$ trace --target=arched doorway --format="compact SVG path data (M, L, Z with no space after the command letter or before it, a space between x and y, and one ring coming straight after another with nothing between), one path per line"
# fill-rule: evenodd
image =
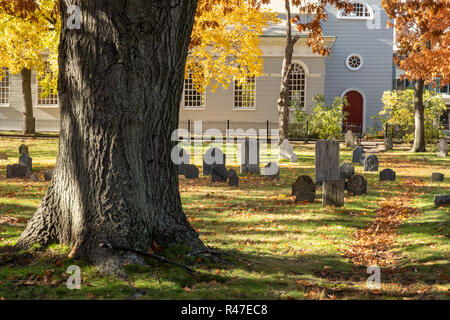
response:
M343 129L346 133L349 129L353 132L362 132L363 126L363 117L364 99L360 92L353 90L349 90L345 95L348 101L348 105L344 106L344 110L347 114L347 118L343 123Z

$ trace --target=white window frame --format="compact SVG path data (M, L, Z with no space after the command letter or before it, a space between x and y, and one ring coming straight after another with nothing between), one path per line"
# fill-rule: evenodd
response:
M250 78L255 79L253 80L254 86L253 93L254 91L252 105L251 107L245 107L237 106L236 103L236 96L238 92L238 90L243 92L241 93L246 92L242 89L238 89L238 81L236 80L233 81L233 110L250 111L255 111L256 109L256 104L257 98L256 94L257 90L257 78L254 76L250 77L246 77L246 80ZM249 82L247 82L242 85L241 84L241 88L247 84ZM242 93L242 98L244 96Z
M372 8L366 2L362 1L352 1L350 2L354 5L358 4L363 6L363 16L345 16L345 9L338 10L338 14L337 18L339 19L346 20L373 20L374 18L374 13ZM355 12L353 11L348 14L352 14ZM370 16L366 16L366 13L370 14L368 15Z
M40 93L41 87L39 83L40 79L38 74L36 74L36 107L41 108L58 108L59 106L59 99L58 95L53 95L55 94L51 93L46 97L41 99ZM54 103L44 103L48 101L50 101L48 102L54 101L54 97L56 97L56 104ZM48 67L48 61L44 61L45 67L44 65L44 69ZM45 76L49 71L51 70L45 70Z
M186 104L189 100L190 99L186 99L187 88L186 90L187 81L191 81L192 83L192 78L191 74L189 74L187 79L184 79L183 88L183 97L182 101L183 109L190 110L205 110L206 108L206 89L201 93L196 90L193 86L193 82L192 85L192 89L188 89L190 90L197 94L201 96L202 101L202 105L200 106L194 106L186 105ZM194 95L195 94L191 95L194 96Z
M11 74L7 68L5 68L5 75L0 82L0 89L6 89L4 93L5 93L4 97L0 92L0 107L9 107L10 105L11 91ZM3 99L7 100L3 103L2 101ZM7 85L3 85L5 81ZM7 79L7 83L5 80L6 79Z
M303 83L303 105L302 110L306 110L306 96L307 78L307 74L308 74L307 70L304 65L305 64L295 61L292 62L293 67L295 65L297 65L303 69L304 82ZM291 110L294 110L291 105L292 89L293 85L292 84L292 77L291 79L292 73L292 69L291 72L289 76L289 106Z
M361 54L356 53L352 53L348 55L345 60L346 67L351 71L356 71L360 70L363 66L364 64L364 60ZM359 58L361 63L360 64L357 68L352 67L349 63L349 59L354 56L355 56Z

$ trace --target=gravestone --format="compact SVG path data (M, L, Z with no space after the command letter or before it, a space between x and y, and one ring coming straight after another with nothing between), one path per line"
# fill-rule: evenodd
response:
M443 182L445 177L444 174L440 173L432 173L431 180L433 182Z
M448 143L443 139L441 139L437 145L437 157L444 157L444 158L448 156Z
M364 150L363 147L359 146L354 149L352 157L352 162L355 163L359 163L360 161L360 156L364 154Z
M385 149L385 151L388 151L393 150L393 142L391 137L388 137L384 139Z
M213 147L213 148L208 149L205 153L203 157L203 175L211 175L212 173L212 169L214 165L226 165L226 157L224 153L218 148L217 147Z
M39 180L39 178L37 174L31 174L30 176L30 180L34 182L38 182Z
M356 138L352 131L350 129L345 135L345 146L349 148L351 148L355 147L356 143L355 144Z
M185 164L184 167L184 173L185 178L190 179L198 179L199 177L199 168L192 164Z
M378 172L379 168L379 161L377 156L375 155L368 155L364 160L364 171L369 172Z
M6 153L2 152L0 152L0 160L8 160L8 157Z
M353 175L349 180L347 184L347 189L350 194L356 195L360 195L367 194L367 181L363 176L359 175Z
M23 144L19 147L19 154L29 154L29 150L27 146Z
M27 153L22 153L20 157L19 158L19 164L24 166L28 168L31 173L32 171L32 160Z
M228 178L228 182L230 186L239 186L239 178L235 170L231 169L227 171Z
M316 184L321 183L326 180L340 180L340 164L339 143L338 141L330 140L320 140L316 142L315 159L315 174Z
M450 194L446 194L448 195L435 195L434 202L436 207L440 207L446 205L450 205Z
M312 203L315 201L316 195L316 185L315 187L313 180L308 176L304 175L298 177L295 182L292 186L292 193L290 193L296 197L296 202L308 201Z
M396 172L391 169L385 169L380 172L380 181L396 181Z
M31 174L30 170L27 167L20 164L15 164L11 165L7 165L6 172L6 177L9 178L29 178Z
M178 174L180 175L184 175L189 166L190 162L190 156L181 146L180 148L177 144L172 150L171 155L172 162L177 166Z
M251 138L253 139L246 138L244 142L240 146L240 155L241 161L240 168L241 174L245 174L249 173L258 174L260 173L260 146L256 138Z
M273 162L269 162L265 167L261 169L261 175L266 178L271 179L280 179L280 168L277 163Z
M228 178L228 173L226 168L225 165L221 164L215 164L212 166L211 175L211 180L214 182L226 182Z
M354 174L354 167L351 163L347 162L344 162L340 167L340 179L344 179L343 180L351 178Z
M345 184L345 180L323 180L322 201L322 206L328 206L343 207L344 205Z
M51 180L53 175L54 169L49 169L44 172L44 177L45 181L49 181Z
M281 145L279 146L280 150L279 159L281 160L285 159L290 161L291 162L296 162L298 161L298 157L295 153L294 150L294 146L290 143L288 139L284 139Z

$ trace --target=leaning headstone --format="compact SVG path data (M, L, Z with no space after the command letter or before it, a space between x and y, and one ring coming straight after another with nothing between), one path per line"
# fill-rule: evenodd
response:
M19 164L25 166L32 172L32 158L26 153L22 153L20 157L19 158Z
M212 169L214 165L226 165L226 156L219 148L215 147L211 148L206 151L203 157L203 175L211 175L212 173Z
M29 154L29 150L27 146L23 144L19 147L19 154Z
M321 183L326 180L340 180L340 165L339 142L332 140L320 140L316 142L315 159L315 178L317 184Z
M448 143L443 139L441 139L437 145L437 157L447 157L448 155Z
M396 172L391 169L385 169L380 172L380 181L396 181Z
M385 149L385 151L388 151L393 150L393 141L391 137L388 137L384 139Z
M240 147L240 155L241 161L240 168L241 174L245 174L249 173L260 174L260 146L257 139L253 138L252 139L246 138Z
M366 157L364 161L364 171L369 172L378 172L379 168L379 161L377 156L375 155L370 155Z
M450 205L450 194L446 194L448 195L435 195L434 202L436 207L440 207L446 205Z
M30 170L26 166L19 164L15 164L11 165L7 165L6 172L6 177L9 178L29 178L31 174Z
M356 195L360 195L367 194L367 181L363 176L359 175L353 175L349 180L347 184L347 189L350 194Z
M359 146L355 148L353 152L352 161L354 163L359 163L360 161L360 156L364 154L364 150L363 147Z
M322 199L322 206L333 206L340 207L344 206L345 180L327 180L323 182Z
M261 175L266 178L271 179L280 179L280 168L277 163L273 162L269 162L265 167L261 169Z
M184 165L184 173L185 178L190 179L198 179L199 177L199 170L195 165L191 164L188 164Z
M295 182L292 186L292 193L296 198L296 202L300 202L305 201L314 202L316 197L316 185L315 187L313 180L308 176L304 175L298 177Z
M48 169L48 170L44 172L44 177L45 181L49 181L51 180L53 175L54 169Z
M239 186L239 178L235 170L231 169L227 171L228 178L228 182L230 186Z
M291 162L296 162L298 161L298 157L295 153L294 150L294 146L290 143L288 139L284 139L281 145L279 146L280 150L279 159L281 160L285 159L290 161Z
M344 179L343 180L351 178L354 174L354 167L351 163L347 162L344 162L340 167L340 179Z
M443 182L445 177L444 174L440 173L432 173L431 180L433 182Z
M0 152L0 160L8 160L8 157L6 153L2 152Z
M190 155L181 147L177 145L172 149L171 158L173 162L177 167L178 173L180 175L184 175L187 169L188 171L189 169L190 159Z
M221 164L216 164L212 166L211 175L211 180L214 182L226 182L228 178L228 173L226 168L225 165Z
M351 148L355 147L356 143L355 144L356 138L352 131L350 129L345 135L345 146L349 148Z

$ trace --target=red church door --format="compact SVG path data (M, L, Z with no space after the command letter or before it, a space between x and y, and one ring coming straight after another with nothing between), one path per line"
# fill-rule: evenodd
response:
M343 124L343 129L345 132L349 130L353 132L362 132L363 124L363 109L364 101L363 97L359 92L355 91L350 91L345 94L348 101L348 105L344 107L344 112L347 112L347 117Z

